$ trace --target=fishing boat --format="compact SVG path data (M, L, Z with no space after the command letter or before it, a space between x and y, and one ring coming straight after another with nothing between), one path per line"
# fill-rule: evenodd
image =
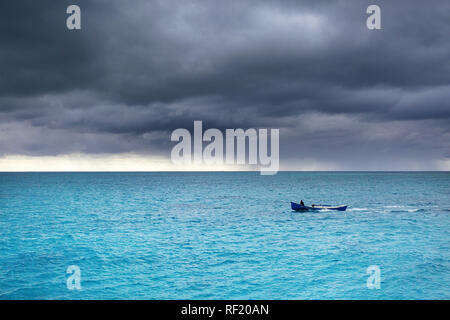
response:
M299 211L313 211L326 210L330 210L345 211L348 207L345 205L338 206L322 205L305 206L294 202L291 202L291 206L292 210Z

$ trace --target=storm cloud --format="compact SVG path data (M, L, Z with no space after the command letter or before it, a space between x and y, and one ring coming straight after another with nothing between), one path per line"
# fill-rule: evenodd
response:
M202 120L205 127L228 128L280 128L280 160L283 169L301 169L305 163L325 163L331 168L364 170L435 169L435 163L450 158L450 1L434 1L433 6L422 1L332 1L234 1L102 1L19 1L0 2L0 155L63 155L72 153L103 154L131 153L169 157L171 148L170 133L177 128L192 128L194 120ZM66 7L71 4L80 5L82 17L82 30L66 29ZM371 3L381 6L382 30L368 30L366 9Z

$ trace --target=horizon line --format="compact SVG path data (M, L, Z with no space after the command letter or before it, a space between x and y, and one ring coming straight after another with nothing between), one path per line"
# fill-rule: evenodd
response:
M78 171L74 170L66 171L36 171L0 171L0 173L259 173L259 170L206 170L202 171L190 170L181 170L163 171L165 170L157 171L108 171L104 170L98 171ZM367 172L378 173L389 172L393 173L410 172L438 172L449 173L450 170L278 170L279 173L284 172L304 172L302 173L315 172Z

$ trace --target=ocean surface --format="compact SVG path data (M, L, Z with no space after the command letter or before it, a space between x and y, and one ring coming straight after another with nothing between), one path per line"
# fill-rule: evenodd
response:
M282 172L273 176L261 176L258 172L198 173L0 173L0 299L450 299L450 173L440 172L432 173ZM345 212L326 212L300 213L291 211L289 202L302 199L308 204L346 204L350 207ZM67 267L77 265L81 271L81 290L69 290ZM380 289L368 289L368 266L377 266L380 271Z

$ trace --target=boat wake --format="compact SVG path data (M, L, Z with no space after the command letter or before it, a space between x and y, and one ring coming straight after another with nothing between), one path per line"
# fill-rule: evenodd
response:
M371 209L367 208L349 208L348 211L368 211Z

